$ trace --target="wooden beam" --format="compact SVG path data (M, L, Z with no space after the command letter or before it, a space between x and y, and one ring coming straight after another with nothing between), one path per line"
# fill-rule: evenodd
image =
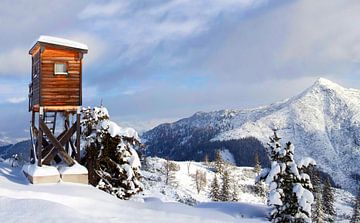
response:
M41 128L40 129L41 124L43 121L43 113L41 108L40 107L39 118L39 130L37 140L37 152L38 166L41 167L42 165L42 152L41 154L43 146L43 144L42 146L43 132Z
M52 143L51 143L43 149L42 154L42 155L44 158L45 160L45 158L54 147ZM61 138L63 138L63 137L67 131L68 130L64 130L62 133L57 136L57 140L61 143ZM64 145L63 143L62 145Z
M74 133L76 129L76 125L74 124L70 129L60 134L60 135L57 139L61 146L64 146L66 142L68 142L71 137ZM44 158L43 162L46 164L50 164L51 160L56 156L59 151L58 147L56 147L52 144L45 148L46 151L48 151L46 156Z
M78 111L76 117L76 159L79 163L80 161L80 143L81 131L80 120L81 116L80 115L80 111Z
M40 130L41 128L42 130L54 146L55 146L65 162L70 166L74 165L75 163L71 157L67 154L64 148L61 144L55 137L47 126L41 118L39 122L40 126Z

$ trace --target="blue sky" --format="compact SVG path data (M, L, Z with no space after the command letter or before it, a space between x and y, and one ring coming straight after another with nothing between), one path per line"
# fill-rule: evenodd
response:
M107 106L113 119L123 125L142 129L190 115L198 111L208 111L218 109L255 107L290 97L297 94L310 85L320 76L327 78L345 86L359 88L360 84L359 72L360 58L360 30L356 21L360 21L360 2L356 0L316 0L288 1L282 0L178 0L168 1L164 0L82 1L0 1L0 103L1 107L0 128L0 138L20 139L26 137L30 115L27 111L27 86L30 79L31 59L27 52L38 36L43 34L57 36L83 42L89 46L89 52L84 59L83 82L83 101L85 106L99 105L101 100Z

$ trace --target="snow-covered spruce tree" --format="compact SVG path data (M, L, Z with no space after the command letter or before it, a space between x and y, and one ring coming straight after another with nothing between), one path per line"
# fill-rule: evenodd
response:
M353 211L352 217L350 223L359 223L360 221L360 187L359 187L357 196L355 202L354 206Z
M214 178L211 184L210 197L212 201L220 201L221 197L220 199L220 187L217 177L216 173L214 176Z
M314 198L312 192L312 185L309 176L304 171L305 168L310 165L315 165L315 161L313 159L309 158L302 160L297 166L294 160L294 147L289 141L283 149L280 144L280 139L274 130L274 136L270 138L270 142L267 149L271 163L271 169L263 169L256 181L264 180L269 186L268 204L273 208L270 214L271 221L275 223L284 223L311 222L311 208Z
M261 171L261 164L260 164L258 152L255 153L255 156L254 163L255 161L254 170L257 176Z
M324 213L322 201L322 187L320 177L320 173L316 166L309 166L306 170L306 171L310 177L313 185L313 192L315 199L315 201L312 206L312 214L313 222L316 223L323 223L324 221Z
M141 191L143 186L140 180L141 176L140 169L141 164L137 153L135 149L141 145L138 135L134 129L128 128L121 128L115 122L110 121L108 112L105 107L97 107L93 108L84 108L82 111L82 149L83 154L82 159L82 163L88 168L89 174L89 183L98 188L116 196L121 199L127 199L133 195Z
M223 160L221 155L220 150L216 150L215 157L215 169L216 173L218 173L222 175L224 171L225 162Z
M233 181L232 186L232 190L231 201L235 202L239 201L239 195L238 186L235 181Z
M229 172L226 170L225 169L222 175L222 184L220 192L220 200L223 201L229 201L231 200L231 196L230 179Z
M331 186L331 184L329 178L327 178L324 183L322 196L324 213L326 214L326 215L325 219L330 222L333 222L336 214L334 207L334 192Z
M315 191L315 206L314 204L312 213L313 217L313 223L323 223L324 221L324 214L322 200L322 193L321 195L320 191Z

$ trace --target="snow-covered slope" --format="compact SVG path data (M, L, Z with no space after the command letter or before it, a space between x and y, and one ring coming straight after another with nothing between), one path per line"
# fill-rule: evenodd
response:
M202 162L186 161L178 162L172 161L179 165L180 169L175 174L175 179L173 185L165 185L165 176L163 172L165 160L157 157L148 157L142 171L144 178L145 191L137 196L143 198L156 196L165 201L179 202L191 205L195 205L202 202L210 202L210 186L215 174L214 171L213 164L206 164ZM234 188L237 190L237 200L241 202L256 204L265 204L266 200L266 196L260 196L260 194L256 192L255 183L255 173L252 167L237 167L229 164L228 168L230 172L231 184L231 194ZM206 187L199 193L197 192L195 182L193 177L198 169L206 174Z
M179 162L173 161L180 166L180 170L175 173L175 185L165 185L165 177L162 171L165 161L164 159L153 157L149 157L146 161L145 170L142 171L144 176L143 182L145 187L145 191L136 196L133 200L150 200L156 198L164 202L179 202L199 207L213 207L220 202L210 202L210 186L214 176L214 173L211 164L206 164L202 162L186 161ZM259 192L255 190L255 173L253 167L237 167L233 166L230 168L231 172L231 187L233 187L233 181L238 190L237 197L242 204L251 205L266 205L266 196L261 196ZM354 195L347 191L340 189L335 189L335 200L336 222L348 222L352 214L352 208L355 199ZM203 171L206 173L207 185L204 190L198 194L192 176L197 170ZM233 211L225 209L232 208L231 203L220 203L221 207L218 206L217 209L225 208L224 211ZM247 213L247 217L251 215L251 213ZM189 174L188 171L188 165L189 167Z
M144 137L150 146L155 143L167 142L173 138L178 138L176 143L186 144L191 139L193 134L206 129L212 129L212 140L224 140L237 139L248 136L254 136L266 143L274 128L278 129L279 136L295 145L296 151L296 158L307 156L313 157L321 168L332 176L336 183L347 189L354 189L355 181L353 177L360 174L360 90L344 88L328 80L320 78L309 88L299 95L281 102L254 109L236 110L224 110L206 113L200 112L190 117L174 123L161 125L145 133ZM168 148L177 148L172 145Z
M0 218L1 222L70 222L127 222L131 223L135 222L164 223L172 222L177 223L187 222L191 223L210 222L216 223L237 222L241 223L252 222L257 223L262 222L266 222L265 215L267 210L264 205L253 205L245 203L207 203L194 207L183 204L171 202L166 203L155 197L149 197L141 202L119 200L119 199L91 186L67 183L35 185L29 184L21 172L19 168L11 168L6 164L0 162Z

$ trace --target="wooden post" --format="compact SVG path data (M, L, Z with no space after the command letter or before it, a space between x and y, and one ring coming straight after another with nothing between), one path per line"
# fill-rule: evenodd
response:
M80 118L81 118L80 113L80 109L78 109L76 116L76 127L77 125L76 134L76 150L77 148L76 155L76 159L79 163L80 161L80 139L81 133Z
M41 167L42 165L42 150L43 144L42 146L43 132L41 127L40 127L42 119L43 119L43 109L41 106L39 109L39 121L38 119L39 125L38 124L39 128L38 137L37 144L38 142L37 147L37 152L38 166Z
M70 128L69 113L67 112L65 112L65 116L64 125L65 130L68 130ZM69 150L69 142L66 142L65 147L66 152L70 155L71 155L71 152Z

